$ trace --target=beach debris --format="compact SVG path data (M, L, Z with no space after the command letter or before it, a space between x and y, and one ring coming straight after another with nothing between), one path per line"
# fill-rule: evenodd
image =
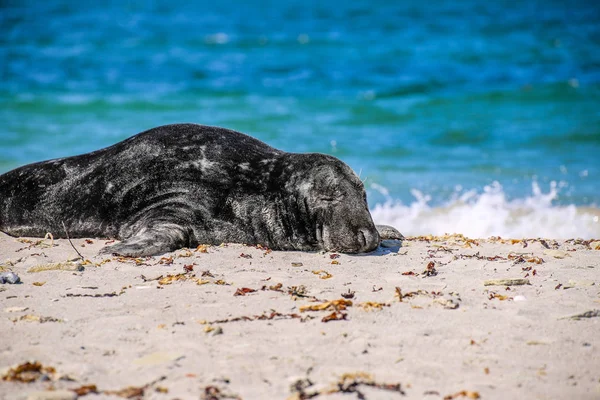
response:
M542 341L532 340L526 342L527 345L535 346L540 345L549 345L550 343Z
M239 256L239 257L247 259L251 259L252 257L252 255L243 253L242 252Z
M204 329L205 333L212 333L213 336L223 334L224 331L223 331L222 327L218 326L207 325Z
M344 299L337 299L339 300L326 301L319 304L309 305L302 306L299 308L300 312L313 311L322 311L330 309L337 311L345 310L348 306L349 307L353 305L352 301Z
M461 254L455 255L453 256L454 260L459 259L471 259L473 258L478 260L497 261L505 261L508 259L506 258L498 255L492 256L484 256L480 255L480 251L476 253L472 254Z
M10 368L1 377L3 381L29 383L39 380L48 380L55 377L56 369L50 366L43 366L39 361L29 361Z
M348 289L349 290L345 293L342 293L341 296L346 299L350 299L354 298L355 294L355 292Z
M340 265L341 263L337 260L332 260L331 263L333 265Z
M65 321L63 320L58 318L50 317L43 317L31 314L28 314L24 315L19 318L12 319L12 323L13 321L15 323L19 321L30 322L37 322L41 323L52 322L57 322L61 323Z
M340 258L340 254L334 253L333 253L329 255L330 259L332 259L332 260Z
M15 239L19 242L24 243L30 245L15 251L18 252L27 249L31 249L32 247L47 248L55 247L53 236L51 233L46 233L43 239L39 240L34 240L23 238ZM51 243L45 243L49 239Z
M183 265L184 273L188 273L193 272L195 264L190 264L188 265Z
M96 385L94 384L90 384L88 385L84 385L78 388L71 389L71 391L75 393L78 396L84 396L88 394L97 394L99 393Z
M61 262L44 264L35 266L27 270L28 273L34 273L48 271L56 270L69 271L74 271L79 272L85 269L80 260L75 262L71 261L67 261L65 262Z
M101 393L108 395L114 395L119 397L131 399L134 398L142 398L147 390L156 384L166 379L166 376L161 376L161 377L143 386L138 387L134 386L130 386L123 389L115 390L102 390Z
M423 278L428 277L435 276L439 273L438 272L435 267L435 263L434 261L430 261L427 265L425 270L422 272L423 276Z
M455 302L454 299L444 298L434 298L433 302L441 305L446 309L456 309L459 307L459 303Z
M296 313L281 313L274 310L270 310L270 312L263 312L263 314L251 316L243 316L212 321L201 320L197 321L199 324L206 325L218 324L243 321L268 320L293 319L300 319L301 323L307 320L313 319L315 318L309 315L304 317Z
M306 287L304 285L300 285L298 286L292 286L287 288L287 293L291 296L293 300L298 300L298 298L308 298L314 300L312 301L317 301L316 297L308 295L308 291Z
M150 257L146 258L140 258L125 256L120 256L115 259L115 260L119 262L124 263L131 262L138 266L143 265L147 265L145 262L152 258Z
M158 386L155 388L155 392L160 393L161 393L165 394L169 392L168 388L162 386Z
M204 253L208 253L208 249L210 248L210 245L204 244L199 244L195 250L195 252Z
M244 296L249 293L251 293L258 292L256 291L258 290L245 287L241 287L243 288L238 288L234 294L234 296Z
M294 267L299 267L303 266L303 263L301 262L291 262L291 266Z
M340 312L336 311L335 311L330 314L326 316L324 316L321 320L321 322L326 323L331 321L346 320L347 320L347 313Z
M350 393L356 394L358 399L367 399L366 395L360 389L365 387L406 395L400 383L382 383L375 381L372 375L364 372L344 373L336 382L330 384L328 388L320 389L308 390L315 385L309 378L299 379L290 386L290 390L293 394L287 400L304 400L314 398L318 396L339 393Z
M176 257L179 258L188 258L192 256L193 256L193 252L189 249L187 248L183 248L180 253L178 253Z
M332 275L328 272L324 270L313 270L312 273L319 276L320 279L328 279L332 277L334 275Z
M194 282L198 285L206 284L211 282L209 280L205 280L201 278L196 278L194 274L191 274L187 272L176 274L169 274L165 276L161 275L156 278L151 278L149 279L142 276L144 282L153 280L157 280L159 285L163 286L172 284L173 282L180 281L185 281L189 280Z
M403 272L402 275L407 276L417 276L420 274L413 272L415 271L405 271L407 272Z
M395 288L395 292L394 296L399 302L403 302L403 296L402 291L400 287L396 286Z
M282 288L283 286L283 284L281 283L277 283L277 284L269 286L265 285L262 286L261 291L265 291L267 290L281 292L283 293L284 292Z
M512 286L525 285L529 285L531 284L529 280L529 279L516 278L514 279L496 279L486 280L483 282L484 286Z
M147 390L158 383L166 379L167 377L163 376L143 386L139 387L130 386L119 390L99 390L95 384L90 384L69 390L69 392L73 395L81 397L90 394L99 394L112 395L124 398L133 399L138 399L142 398ZM161 393L167 393L168 389L161 387L156 387L154 391Z
M377 310L382 310L384 306L385 307L390 307L390 303L384 303L368 301L366 302L358 303L357 306L362 308L366 311Z
M7 272L1 272L0 275L0 283L5 284L5 283L12 284L16 284L21 283L20 277L18 275L11 271Z
M504 295L491 291L489 292L488 293L488 299L490 300L497 299L501 301L508 300L512 300L513 298L509 296Z
M600 250L600 241L593 241L589 243L589 245L590 249L595 250Z
M560 320L565 319L571 319L576 320L587 319L591 318L600 317L600 310L596 309L592 310L590 310L582 313L570 316L559 318Z
M508 260L512 260L514 264L516 264L528 262L537 264L541 264L545 262L542 258L531 255L519 253L510 253L507 257Z
M173 256L170 256L166 257L161 257L158 263L159 264L169 265L173 264L174 260Z
M33 282L32 285L36 286L40 287L38 286L42 286L47 282L43 281L45 282Z
M443 400L452 400L460 398L476 399L480 399L481 397L479 393L475 391L471 391L463 390L462 391L449 395L445 396Z
M230 393L216 386L210 386L204 387L204 393L202 393L201 400L221 400L226 399L237 400L241 400L241 397L235 394Z

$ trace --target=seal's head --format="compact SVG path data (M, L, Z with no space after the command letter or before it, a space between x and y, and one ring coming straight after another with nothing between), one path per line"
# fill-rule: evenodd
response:
M297 205L307 219L308 225L314 231L319 247L327 251L336 251L348 253L368 252L377 248L380 238L369 211L364 186L362 182L349 166L338 159L328 155L312 153L313 154L295 154L297 158L294 164L298 166L294 174Z

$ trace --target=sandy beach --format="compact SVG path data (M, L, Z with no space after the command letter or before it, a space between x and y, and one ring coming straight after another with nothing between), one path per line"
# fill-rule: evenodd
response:
M0 285L1 374L0 397L6 399L39 398L250 399L395 399L595 399L600 398L600 241L540 240L468 239L459 235L440 237L410 237L366 255L283 252L241 245L204 246L141 259L97 256L106 240L91 239L56 240L18 239L0 234L0 266L19 275L22 283Z

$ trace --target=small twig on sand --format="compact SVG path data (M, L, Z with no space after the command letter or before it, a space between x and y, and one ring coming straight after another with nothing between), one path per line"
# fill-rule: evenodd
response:
M66 234L68 240L71 245L75 251L79 256L82 259L80 260L85 260L83 256L82 255L73 244L70 238L66 227L64 223L64 221L61 221L63 227Z

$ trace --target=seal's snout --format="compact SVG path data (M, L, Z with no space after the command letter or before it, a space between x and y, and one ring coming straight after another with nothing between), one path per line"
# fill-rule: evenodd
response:
M359 243L361 243L362 247L358 252L368 252L374 250L378 246L380 238L377 230L359 229L358 235Z

